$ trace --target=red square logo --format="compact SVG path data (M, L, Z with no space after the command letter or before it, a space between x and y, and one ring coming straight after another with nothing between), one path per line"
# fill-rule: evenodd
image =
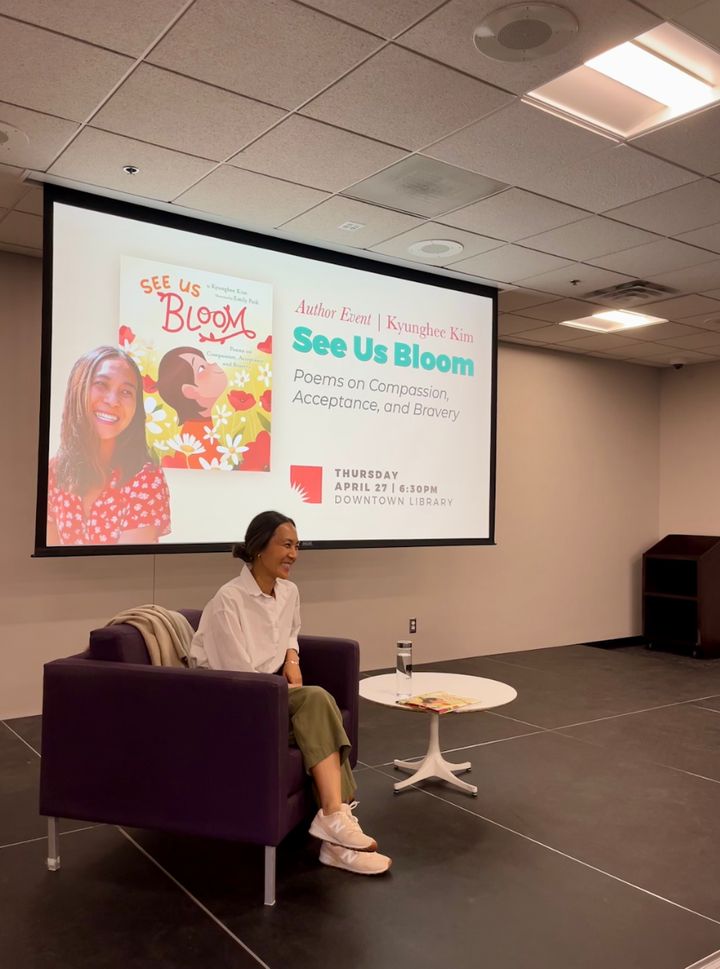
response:
M322 466L301 466L291 465L290 470L290 485L298 494L305 503L317 504L322 503Z

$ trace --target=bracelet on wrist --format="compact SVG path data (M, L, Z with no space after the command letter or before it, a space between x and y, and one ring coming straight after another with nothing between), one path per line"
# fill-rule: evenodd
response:
M300 664L298 660L290 659L286 659L285 662L286 664L290 663L291 664L297 665L299 666Z

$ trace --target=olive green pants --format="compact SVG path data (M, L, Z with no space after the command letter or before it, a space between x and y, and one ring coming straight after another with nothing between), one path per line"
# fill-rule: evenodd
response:
M335 752L339 752L341 765L341 797L344 802L351 801L356 790L356 786L348 759L351 745L343 725L342 716L333 697L321 687L315 686L292 687L288 690L290 721L289 742L300 749L306 771L310 773L310 769ZM315 797L319 804L319 797L315 788Z

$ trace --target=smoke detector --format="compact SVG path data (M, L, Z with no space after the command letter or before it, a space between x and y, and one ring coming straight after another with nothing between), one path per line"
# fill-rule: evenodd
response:
M450 256L458 254L462 252L464 248L462 244L452 240L429 239L414 243L408 247L408 252L417 257L433 260L444 259Z
M568 44L578 32L579 24L574 15L563 7L550 3L528 3L512 5L492 12L474 29L473 42L479 52L493 59L512 62L520 62L538 59L558 51Z

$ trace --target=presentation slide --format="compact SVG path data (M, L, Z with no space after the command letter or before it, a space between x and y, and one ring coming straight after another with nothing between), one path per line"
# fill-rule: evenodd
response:
M233 230L239 242L206 234L220 228L187 219L179 229L161 212L127 205L112 213L105 200L59 191L52 203L52 286L45 294L45 384L43 388L47 463L40 471L37 549L166 545L222 546L241 539L252 516L272 507L295 519L301 541L318 545L492 542L495 347L493 327L493 291L435 276Z

